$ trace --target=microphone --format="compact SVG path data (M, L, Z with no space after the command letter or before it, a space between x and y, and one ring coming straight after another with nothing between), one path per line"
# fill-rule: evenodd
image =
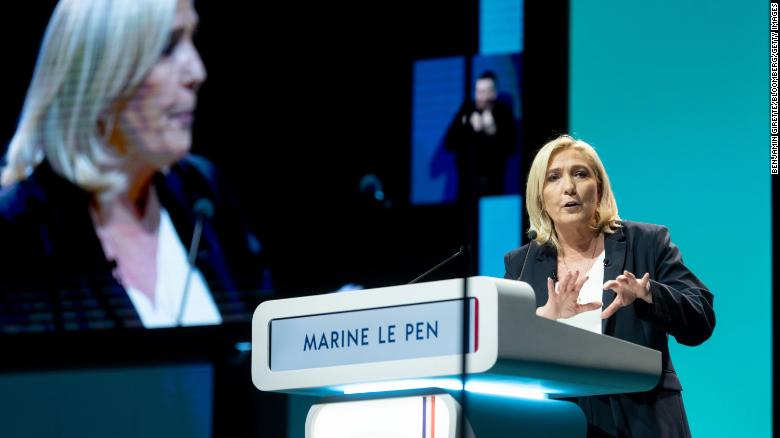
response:
M516 280L521 280L524 272L527 260L537 236L537 232L532 229L528 231L529 245L525 255L523 263L521 269L520 276Z
M383 183L376 175L369 173L362 177L359 182L359 192L369 198L374 202L378 203L382 207L388 209L393 207L392 203L386 196L383 187Z
M427 276L452 260L464 253L470 250L469 245L462 245L458 251L443 261L427 271L417 277L408 283L406 284L413 284L417 282L421 279Z
M191 277L195 267L195 261L199 247L204 221L212 219L214 212L214 206L212 202L205 198L200 198L195 203L193 209L195 216L195 223L193 233L193 237L190 246L188 256L188 267L180 307L176 321L177 327L182 325L183 315L188 296Z

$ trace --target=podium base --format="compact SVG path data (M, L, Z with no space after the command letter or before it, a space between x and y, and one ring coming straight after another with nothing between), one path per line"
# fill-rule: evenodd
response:
M393 437L453 438L528 437L548 438L561 437L586 437L585 417L578 406L570 402L555 400L535 400L471 393L467 397L467 419L465 425L461 424L461 404L449 393L431 393L427 394L389 396L370 399L323 399L310 407L305 421L304 434L305 438L326 438L352 436L370 436L374 438ZM292 430L289 436L301 436Z

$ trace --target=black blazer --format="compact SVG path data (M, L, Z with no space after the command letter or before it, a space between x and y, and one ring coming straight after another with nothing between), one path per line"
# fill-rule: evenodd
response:
M57 307L65 300L96 303L89 308L106 310L106 319L121 327L138 327L140 321L126 293L113 274L115 264L105 256L88 210L90 195L54 172L48 162L43 161L26 180L0 190L0 241L3 247L0 253L0 298L22 295L52 303ZM214 204L214 216L204 222L196 263L207 282L225 322L245 317L246 309L242 309L243 299L238 291L270 288L259 239L247 227L229 191L223 186L214 166L204 158L190 155L175 164L166 172L155 175L153 183L162 205L168 212L179 237L186 249L191 245L195 221L194 204L203 197ZM6 327L15 324L20 331L25 331L25 323L19 315L2 315ZM44 331L62 330L63 321L56 315L54 320L45 324Z
M690 436L680 393L682 388L673 366L668 347L668 336L673 335L679 343L691 346L699 345L710 337L715 325L712 293L683 263L679 249L671 241L667 227L643 223L624 221L623 226L613 234L605 234L605 255L604 282L614 279L626 269L639 277L649 272L653 304L638 299L631 305L620 309L611 317L602 321L602 333L657 350L662 353L662 375L656 387L650 392L601 397L582 397L577 400L585 413L589 424L589 435L596 436L596 432L625 436ZM523 277L518 279L529 244L514 250L505 255L506 278L528 282L535 291L537 308L547 303L547 276L556 276L557 253L552 245L532 243ZM603 293L602 301L605 309L614 299L615 293L608 290Z

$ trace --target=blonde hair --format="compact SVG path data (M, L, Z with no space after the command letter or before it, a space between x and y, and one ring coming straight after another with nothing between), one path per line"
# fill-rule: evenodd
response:
M0 176L0 184L8 185L24 179L46 158L55 172L83 189L97 194L119 190L127 183L116 169L122 165L124 157L108 145L106 138L115 121L111 113L111 106L119 100L131 96L160 56L168 39L178 0L59 0L47 27L31 83L27 93L19 122L6 154L6 165ZM105 125L102 133L98 128L99 121Z
M550 243L560 252L560 248L554 224L545 209L543 195L543 191L550 159L557 153L570 149L578 151L588 163L597 180L599 200L594 219L595 224L591 226L593 230L611 234L621 226L617 204L605 169L599 157L594 148L584 141L575 139L568 135L562 135L545 144L537 153L534 159L529 172L526 191L526 206L530 223L530 229L537 233L536 241L540 244Z

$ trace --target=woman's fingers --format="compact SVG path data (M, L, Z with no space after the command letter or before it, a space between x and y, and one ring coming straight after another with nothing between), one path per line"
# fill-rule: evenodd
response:
M594 310L601 309L603 305L601 302L589 302L591 303L579 304L577 306L577 313L580 313Z
M605 319L611 316L622 306L622 302L623 284L617 280L610 280L604 283L603 287L604 291L609 289L615 292L616 296L613 302L603 311L601 315L601 319Z
M616 290L620 285L621 284L614 280L610 280L606 282L605 282L603 286L603 290L612 289L612 290L617 292Z
M567 278L566 284L564 285L563 290L565 293L570 294L574 292L579 292L579 288L575 288L579 280L579 271L575 271L570 274Z
M601 317L601 319L606 319L610 317L618 310L622 307L622 303L619 296L602 312Z
M548 291L548 297L552 297L557 294L554 282L552 278L548 277L547 281Z
M602 319L608 318L614 314L620 308L632 303L637 297L642 296L642 293L637 291L637 287L646 288L650 278L649 273L645 273L641 279L637 279L633 273L625 270L622 275L617 276L615 280L610 280L604 283L603 287L604 291L610 289L616 293L615 301L602 312Z
M574 290L578 293L579 293L586 281L587 281L589 277L588 276L584 276L578 280L575 284Z
M563 277L559 283L558 285L558 289L559 293L563 293L567 291L568 291L568 287L570 280L571 282L572 273L568 272L563 276Z

